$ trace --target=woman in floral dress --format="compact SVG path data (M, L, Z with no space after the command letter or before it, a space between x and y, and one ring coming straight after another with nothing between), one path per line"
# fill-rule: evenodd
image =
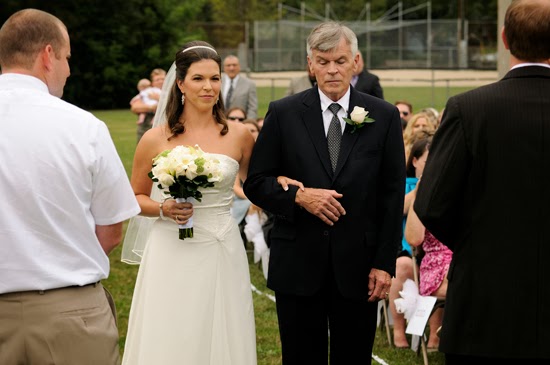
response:
M434 296L441 299L445 299L448 285L447 275L452 258L452 251L446 246L432 235L424 226L416 214L413 208L416 192L420 183L419 179L411 201L405 231L405 237L408 243L412 246L421 246L424 254L420 267L420 286L419 291L422 296ZM443 315L443 311L440 307L430 318L430 335L428 341L428 349L432 349L436 350L439 344L439 338L435 331L441 326ZM426 149L425 153L427 158L428 151Z

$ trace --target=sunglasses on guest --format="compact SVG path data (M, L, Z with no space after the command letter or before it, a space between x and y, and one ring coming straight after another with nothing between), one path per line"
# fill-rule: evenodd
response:
M409 112L405 111L403 111L399 112L405 116L408 116L409 114Z
M229 116L228 119L231 120L235 121L237 120L241 122L245 120L245 118L243 117Z

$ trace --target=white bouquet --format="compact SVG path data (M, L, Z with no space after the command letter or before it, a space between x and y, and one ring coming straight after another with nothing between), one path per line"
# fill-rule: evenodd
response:
M202 194L199 188L204 188L213 187L215 183L223 180L219 161L213 155L203 152L197 144L193 147L189 146L178 146L170 150L165 150L153 159L153 166L149 176L154 182L159 182L158 187L167 194L176 199L177 202L184 202L191 198L200 202L202 198ZM193 238L193 224L192 218L184 225L179 225L179 239Z

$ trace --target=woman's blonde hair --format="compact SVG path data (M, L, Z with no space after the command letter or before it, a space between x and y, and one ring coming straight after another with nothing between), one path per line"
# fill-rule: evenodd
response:
M403 133L403 137L405 148L405 155L407 159L411 149L412 144L418 139L415 138L414 125L419 119L424 118L427 122L427 126L423 127L421 131L417 131L416 133L421 132L432 134L434 133L436 128L434 123L432 119L428 114L424 113L418 113L414 114L408 123Z

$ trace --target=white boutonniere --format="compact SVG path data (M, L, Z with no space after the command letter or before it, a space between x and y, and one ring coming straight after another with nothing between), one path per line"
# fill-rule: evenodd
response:
M361 128L367 123L372 123L376 121L369 117L369 112L361 107L355 106L353 110L350 114L350 118L343 118L345 122L353 127L350 133L355 133L357 129Z

